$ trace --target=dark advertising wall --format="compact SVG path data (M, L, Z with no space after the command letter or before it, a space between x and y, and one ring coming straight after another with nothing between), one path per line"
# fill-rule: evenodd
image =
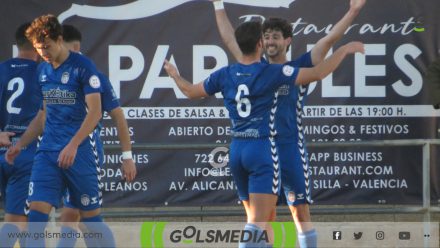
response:
M137 144L203 144L228 143L230 130L227 112L220 96L195 101L187 100L162 69L164 58L176 64L182 75L194 82L201 82L212 72L235 61L222 43L218 33L212 3L207 1L171 0L125 1L53 1L8 0L2 2L1 15L6 21L0 22L2 34L0 56L3 61L13 55L13 35L16 27L24 21L28 21L41 14L52 13L65 23L75 25L83 34L82 52L93 59L100 70L108 74L128 120L131 138ZM342 39L331 50L356 39L365 43L365 55L357 54L346 59L338 70L320 82L311 84L304 113L305 133L308 142L419 139L433 139L438 137L440 111L432 108L427 99L428 91L423 79L426 68L439 54L439 24L440 2L436 0L413 1L409 0L389 0L385 1L369 1ZM134 183L120 181L119 150L108 150L105 156L104 181L105 206L222 205L237 204L238 200L227 162L227 149L135 149L134 153L139 174ZM316 204L420 204L422 200L422 150L421 146L381 147L309 148L313 198ZM348 10L349 1L297 0L260 1L256 0L225 0L225 7L234 26L249 20L263 20L274 15L291 21L294 35L292 50L288 53L292 59L311 49ZM101 134L105 144L117 144L117 131L107 117ZM433 177L431 181L438 181L438 148L431 152ZM434 205L440 199L438 183L433 183L431 199Z

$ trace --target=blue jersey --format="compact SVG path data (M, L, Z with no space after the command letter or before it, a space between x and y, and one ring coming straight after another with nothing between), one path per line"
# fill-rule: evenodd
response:
M114 90L107 76L102 73L99 73L99 78L101 82L102 91L101 96L101 101L102 109L103 113L104 111L109 113L110 112L114 109L120 107L119 99L118 99Z
M302 111L307 93L308 85L293 85L285 84L278 89L279 103L276 115L275 127L277 132L276 139L277 143L297 143L300 130L297 126L302 124ZM310 51L296 59L288 62L285 64L295 67L313 67Z
M86 57L77 53L70 52L68 57L58 68L54 69L51 64L45 62L40 65L39 69L38 78L46 105L46 122L42 140L39 149L47 151L61 151L70 141L72 137L76 134L83 122L87 113L87 108L85 98L86 94L97 93L101 93L102 90L98 72L94 64ZM79 147L78 150L87 142L87 138Z
M211 95L221 91L224 98L224 104L229 112L229 116L232 122L232 129L231 133L233 137L242 138L259 138L268 137L270 133L270 117L271 113L276 112L277 90L280 86L285 84L294 85L299 69L288 65L281 65L262 63L254 63L250 65L234 64L223 68L213 73L204 83L205 91Z
M0 64L0 129L3 131L8 131L16 133L12 140L19 139L21 135L38 112L41 101L41 94L39 85L37 81L36 71L37 65L35 61L26 59L14 58ZM0 151L3 154L6 148L2 148Z

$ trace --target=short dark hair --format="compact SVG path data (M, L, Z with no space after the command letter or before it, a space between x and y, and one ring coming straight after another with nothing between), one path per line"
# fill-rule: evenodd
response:
M272 17L267 19L263 22L263 28L262 26L263 33L269 30L281 31L284 39L288 38L293 36L292 26L286 19Z
M62 36L62 27L58 20L54 15L48 14L49 15L44 15L37 18L33 21L31 25L26 31L26 36L32 43L39 42L44 42L45 38L49 38L53 40L57 40L59 36Z
M236 30L235 31L235 37L241 51L244 55L248 55L254 53L256 50L257 45L260 40L261 40L262 36L262 26L260 22L251 21L249 22L245 22L238 26Z
M17 29L15 33L15 40L17 45L19 49L33 49L33 47L31 43L27 38L25 34L27 29L31 24L30 22L26 22L26 23L21 24Z
M64 41L69 42L76 41L80 41L81 43L82 37L81 32L75 27L73 25L65 24L64 24L62 25L63 29L63 37Z

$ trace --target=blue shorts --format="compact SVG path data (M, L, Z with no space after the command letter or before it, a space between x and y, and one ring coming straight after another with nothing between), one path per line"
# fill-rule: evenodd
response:
M46 202L56 207L59 207L62 197L67 187L69 191L69 201L78 209L86 211L93 210L101 207L102 199L102 194L100 188L99 171L100 173L99 158L96 149L86 149L92 146L80 147L75 158L74 164L66 170L59 167L57 160L60 152L56 151L39 151L35 158L31 179L29 186L29 201L41 201Z
M26 215L28 209L27 198L30 178L36 147L24 149L15 160L13 165L10 165L4 161L4 154L1 155L0 172L0 186L2 197L5 203L5 213L17 215Z
M312 203L310 188L310 180L308 160L306 149L301 147L298 143L283 143L277 145L279 153L281 172L281 186L285 196L284 198L288 205L296 205L308 203L308 204Z
M70 195L69 190L66 188L63 195L63 207L75 209L78 208L72 203ZM97 145L97 150L99 158L99 162L98 163L100 168L102 168L103 163L104 159L104 155L103 146L101 139L98 138L96 143ZM98 177L100 181L101 177L99 173L98 176ZM99 135L99 132L96 133ZM101 203L102 205L102 201L101 199Z
M230 158L229 165L231 169L232 175L237 187L240 200L249 200L249 193L273 194L278 195L280 187L280 175L277 151L275 144L270 142L269 138L255 139L240 139L234 138L231 143L230 148Z

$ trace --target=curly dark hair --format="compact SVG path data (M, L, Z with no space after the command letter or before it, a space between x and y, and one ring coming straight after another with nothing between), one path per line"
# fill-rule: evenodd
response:
M26 31L26 37L33 43L39 43L44 42L45 38L49 38L53 40L57 40L60 35L61 37L63 33L62 31L62 27L58 20L54 15L48 14L49 15L44 15L37 18L32 22L30 27Z
M262 26L263 33L269 30L281 31L283 35L283 38L287 39L285 38L293 37L293 33L292 26L287 20L279 18L272 17L267 19L263 22L263 28Z

